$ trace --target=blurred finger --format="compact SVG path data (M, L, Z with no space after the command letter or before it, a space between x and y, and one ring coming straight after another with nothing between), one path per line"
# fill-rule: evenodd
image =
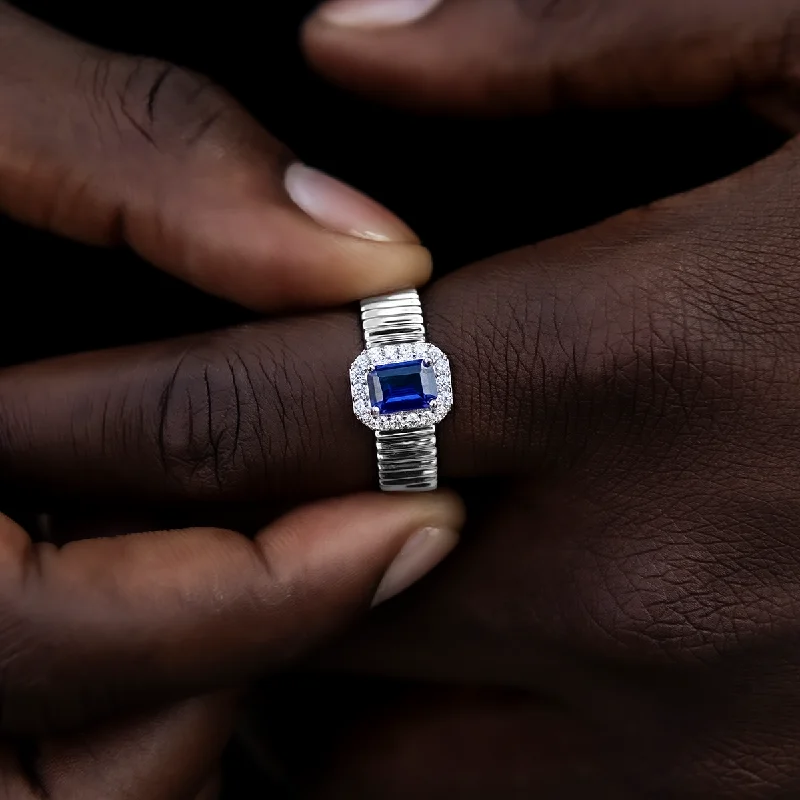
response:
M404 104L487 112L540 111L567 104L613 106L707 102L741 90L796 76L797 57L786 43L792 39L798 7L794 0L772 0L760 3L725 0L662 2L654 0L335 0L322 4L306 25L304 36L307 53L316 67L338 82Z

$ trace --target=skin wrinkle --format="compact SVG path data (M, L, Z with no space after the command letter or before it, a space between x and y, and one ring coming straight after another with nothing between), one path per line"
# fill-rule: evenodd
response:
M268 452L266 443L263 437L258 437L258 432L264 429L260 404L254 383L250 371L244 358L237 352L233 352L232 356L238 358L242 369L245 375L250 391L250 397L253 403L255 410L255 427L251 428L251 434L255 441L259 442L262 461L263 474L265 484L268 476ZM249 465L251 461L248 459L244 462Z
M159 457L165 473L168 477L170 472L166 440L170 403L173 398L179 374L184 363L186 353L182 353L178 358L171 378L165 386L159 408L158 445ZM189 425L193 426L191 407L188 417ZM102 434L105 441L105 426ZM190 438L193 432L190 430Z
M239 441L242 419L242 407L239 386L239 379L235 370L232 358L226 353L226 358L231 377L231 381L233 388L235 402L234 417L235 419L231 458L232 463L235 463L236 457L239 452Z
M170 64L164 64L160 73L152 83L150 90L147 93L147 101L146 105L148 118L151 124L154 124L154 120L155 116L154 111L156 99L166 80L170 73L175 67ZM141 66L141 62L137 66L136 70Z
M215 429L213 407L211 383L209 377L209 367L205 366L203 374L203 380L205 388L206 399L207 435L207 443L211 456L211 474L217 485L221 490L223 478L220 468L220 464L219 441L224 434L225 428Z
M710 524L710 528L713 529L713 524L709 523Z
M202 139L222 116L229 99L206 78L189 70L149 58L115 57L119 63L118 69L128 71L128 77L124 80L116 102L109 109L119 108L134 128L157 150L162 150L161 138L166 143L170 151L177 155L192 152L192 146ZM165 114L159 113L158 108L163 106L169 111Z
M300 438L297 443L298 451L294 452L289 449L287 430L291 427L302 431L307 424L308 419L302 404L302 397L299 407L293 394L293 385L289 379L288 365L289 359L283 352L284 341L275 342L276 346L267 348L265 352L265 357L261 365L262 374L266 377L274 395L274 401L282 434L276 437L276 441L281 442L282 448L277 457L287 461L304 461L311 456L308 446L308 438ZM284 396L288 393L282 387L290 387L289 396Z
M316 430L322 433L324 424L316 408L322 404L318 402L320 388L315 386L313 380L304 380L307 369L306 359L283 340L281 351L281 357L278 363L280 373L276 382L280 386L291 387L291 391L289 408L294 417L293 421L298 430ZM299 459L316 461L314 447L319 441L319 434L316 443L306 438L300 439L303 449L298 455ZM329 396L347 396L344 390Z

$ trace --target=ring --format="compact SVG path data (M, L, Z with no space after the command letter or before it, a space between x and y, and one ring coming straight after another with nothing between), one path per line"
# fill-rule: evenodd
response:
M386 492L431 491L437 489L438 475L435 425L442 421L453 405L450 362L439 348L425 341L425 327L419 295L415 289L367 299L361 302L361 316L366 348L355 360L349 370L354 413L363 424L375 431L380 488Z

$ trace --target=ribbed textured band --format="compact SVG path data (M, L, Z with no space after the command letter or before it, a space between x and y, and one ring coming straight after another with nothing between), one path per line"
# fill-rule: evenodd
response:
M437 489L437 453L435 428L431 427L409 431L387 432L377 432L376 436L380 486L383 491L431 491Z
M381 345L425 341L425 330L420 300L416 289L393 294L370 298L361 303L362 324L367 348Z
M437 489L437 453L435 428L427 427L414 430L400 431L377 431L376 436L380 489L389 492L431 491ZM367 348L390 344L399 344L425 341L425 327L419 295L415 289L393 294L370 298L361 302L362 325Z

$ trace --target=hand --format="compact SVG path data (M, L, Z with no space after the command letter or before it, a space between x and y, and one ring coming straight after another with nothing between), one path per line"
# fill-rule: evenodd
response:
M794 224L800 156L795 143L756 167L712 186L632 212L584 232L489 260L438 283L425 297L431 338L452 356L457 405L439 433L444 476L481 478L472 540L444 571L338 654L338 662L365 671L510 688L527 699L501 703L489 693L405 714L403 726L370 727L370 755L348 761L327 793L420 797L432 782L451 797L561 797L756 797L792 796L798 785L796 613L799 437L796 430L799 299ZM20 485L123 494L161 501L255 499L303 486L307 495L371 486L373 459L369 437L349 415L346 371L360 344L354 316L337 314L301 321L283 320L207 337L11 370L0 376L0 393L6 407L2 469ZM143 411L124 428L115 424L133 395ZM404 745L425 741L425 761L417 761ZM543 86L547 69L531 70L525 81ZM596 82L607 86L608 74L597 69Z
M389 212L345 186L303 166L222 90L198 74L155 60L108 52L59 34L0 1L0 210L18 219L91 244L129 246L148 261L205 290L259 311L288 307L330 305L426 281L431 261L410 230Z
M628 214L579 233L491 259L439 281L425 295L430 338L450 354L457 396L453 413L440 427L441 468L445 478L480 478L471 538L438 577L388 613L338 660L364 671L513 688L531 699L527 707L479 707L483 726L492 717L517 745L482 763L483 736L469 753L470 787L455 786L451 797L485 797L487 785L523 797L540 787L555 797L578 797L595 785L619 787L608 796L763 797L793 792L800 775L796 713L798 674L796 607L800 572L794 545L800 518L800 437L796 423L800 304L794 229L800 154L792 143L772 158L724 181ZM370 436L350 415L346 369L360 345L355 314L336 313L298 320L273 321L207 336L14 368L0 375L5 412L0 470L18 485L136 497L138 502L235 501L278 496L302 486L306 495L348 491L372 485L374 461ZM409 795L435 763L447 764L452 740L441 728L427 736L426 763L363 760L344 772L350 781L375 779L385 797ZM550 751L536 755L554 725L575 769L560 770ZM473 706L467 706L443 727L459 724L469 746ZM118 425L132 396L141 412ZM500 783L500 775L516 775L526 791ZM550 697L552 710L543 716L539 697ZM439 784L447 787L453 771L442 771ZM385 741L373 727L372 748Z

